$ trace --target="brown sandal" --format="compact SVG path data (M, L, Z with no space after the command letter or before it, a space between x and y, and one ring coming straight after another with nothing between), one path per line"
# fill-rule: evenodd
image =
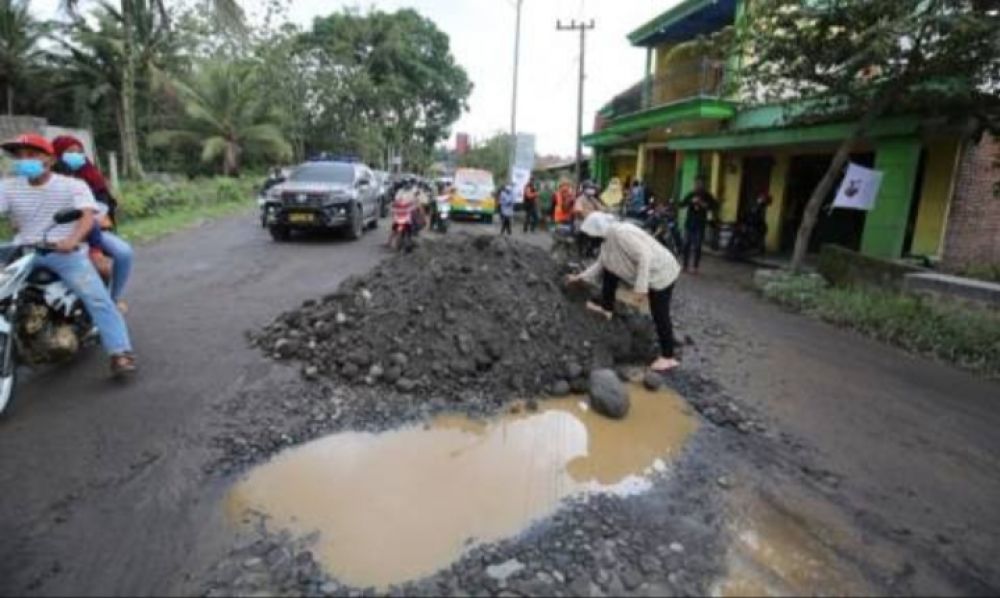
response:
M112 375L116 377L121 377L129 375L135 372L137 368L135 356L131 353L122 353L111 356L111 367Z

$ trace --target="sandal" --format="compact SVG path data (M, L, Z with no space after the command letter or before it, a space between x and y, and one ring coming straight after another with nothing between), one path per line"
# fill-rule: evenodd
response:
M665 374L679 367L680 363L677 359L660 357L650 365L650 370L658 374ZM656 367L658 363L661 367Z
M111 371L113 376L118 377L123 377L135 373L137 369L135 356L131 353L120 353L111 356Z

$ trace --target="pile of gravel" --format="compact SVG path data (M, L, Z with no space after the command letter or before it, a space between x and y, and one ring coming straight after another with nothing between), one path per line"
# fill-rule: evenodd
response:
M422 243L413 253L392 256L367 275L346 280L335 293L284 314L250 339L274 359L299 362L306 379L325 378L356 384L389 387L401 393L440 397L462 402L488 397L492 399L587 391L589 370L628 363L643 363L655 356L655 336L647 317L626 309L610 322L585 310L582 304L588 297L589 289L566 290L561 282L567 270L539 248L501 237L461 234Z

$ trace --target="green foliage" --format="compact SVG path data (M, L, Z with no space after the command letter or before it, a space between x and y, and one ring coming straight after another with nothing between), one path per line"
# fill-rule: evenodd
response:
M925 299L910 295L875 289L829 287L819 276L782 274L767 279L761 289L764 296L785 306L841 326L857 330L866 335L915 353L928 355L989 377L1000 377L1000 314L986 310Z
M149 142L153 147L162 146L198 147L203 163L220 163L224 175L238 174L244 156L258 156L279 161L292 159L292 149L277 125L270 108L264 101L259 92L262 82L256 69L251 64L232 61L211 61L199 65L189 83L174 79L170 84L184 108L185 118L178 129L156 131L150 135Z
M26 98L20 98L17 93L39 69L43 54L38 43L47 31L45 25L34 19L31 14L29 0L0 0L0 91L3 95L3 103L0 108L9 114L14 112L17 107L27 106Z
M132 221L163 216L173 211L192 208L206 208L220 204L247 202L253 195L253 180L245 178L217 178L182 180L171 182L129 181L124 183L118 195L119 205L119 220L126 226Z
M479 168L492 172L496 181L506 181L509 177L509 169L512 147L510 133L496 133L491 137L473 147L459 159L460 166Z
M843 0L818 2L809 0L757 0L749 5L746 25L740 29L739 42L745 53L740 72L743 96L750 101L809 99L810 110L799 119L822 118L832 115L858 114L882 104L889 110L960 119L977 116L981 123L1000 131L1000 33L1000 4L994 1L953 0Z

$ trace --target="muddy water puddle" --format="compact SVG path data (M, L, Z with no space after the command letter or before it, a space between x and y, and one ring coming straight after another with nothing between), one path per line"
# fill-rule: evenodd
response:
M732 540L727 555L727 574L712 587L711 594L715 596L794 596L817 595L873 595L877 590L865 581L862 573L853 565L840 556L834 546L848 544L847 538L835 537L832 531L774 504L768 499L758 496L740 496L735 506L735 516L731 525Z
M302 535L320 532L314 552L332 575L353 586L381 588L427 576L459 559L472 546L511 537L556 510L563 499L598 492L629 494L646 489L652 472L666 470L698 425L682 398L668 392L652 393L637 386L630 388L631 410L625 421L611 421L590 411L585 401L577 398L543 401L537 413L508 414L489 421L476 421L457 416L440 416L427 425L378 434L348 432L333 435L282 453L241 480L231 492L227 506L231 517L238 520L251 511L269 516L271 524Z

